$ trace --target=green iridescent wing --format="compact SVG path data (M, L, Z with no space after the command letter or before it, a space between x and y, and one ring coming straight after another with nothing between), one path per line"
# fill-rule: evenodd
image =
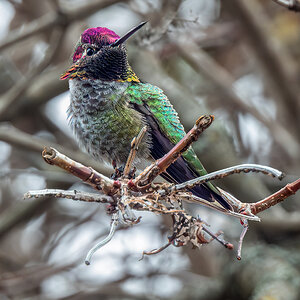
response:
M177 114L167 97L162 90L157 87L150 84L136 83L138 84L133 84L128 87L126 93L129 102L136 105L145 107L152 115L157 123L161 132L166 136L173 145L177 144L184 136L186 134ZM182 156L196 176L199 176L207 174L207 172L196 155L193 149L190 147ZM220 194L219 190L212 184L208 183L206 186L216 193Z

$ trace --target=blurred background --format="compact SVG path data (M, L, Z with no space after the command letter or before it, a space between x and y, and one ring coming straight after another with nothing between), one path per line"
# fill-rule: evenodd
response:
M215 182L244 202L258 201L298 178L300 173L300 86L300 15L280 6L271 0L172 0L104 0L100 1L58 0L0 0L0 7L0 231L0 299L239 299L300 299L300 203L299 194L261 214L262 223L251 223L244 244L242 261L236 261L235 253L214 242L199 249L170 247L158 255L147 257L140 261L142 251L157 248L166 243L170 227L170 218L143 212L141 223L131 228L120 227L112 241L96 254L90 266L84 266L84 258L89 248L108 233L110 220L105 213L105 205L77 202L66 199L23 199L23 194L29 190L48 188L91 190L75 178L45 163L40 156L44 145L51 145L74 159L98 169L108 176L113 170L96 162L79 150L67 125L66 112L69 102L68 83L58 78L69 65L72 51L82 31L89 27L105 26L122 35L141 21L148 20L148 24L127 42L129 61L140 78L163 89L177 110L186 129L190 129L197 118L204 113L214 114L216 119L212 126L202 135L194 147L208 171L248 162L269 165L283 171L288 175L282 182L259 174L237 175ZM199 206L192 206L191 213L210 223L212 231L223 230L226 238L236 246L242 229L239 220Z

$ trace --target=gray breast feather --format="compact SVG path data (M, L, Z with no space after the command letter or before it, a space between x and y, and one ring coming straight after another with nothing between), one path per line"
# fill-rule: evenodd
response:
M128 86L128 83L118 82L105 82L98 80L82 80L74 79L69 81L70 85L71 100L70 105L68 110L69 122L81 147L98 160L107 160L110 164L113 159L120 165L124 164L129 153L131 141L135 134L131 135L128 133L133 132L131 127L136 127L136 132L138 132L144 124L144 122L140 114L128 107L127 103L124 103L123 109L119 107L124 92ZM147 133L137 155L136 163L139 167L144 160L149 157L149 149L150 137ZM132 116L129 119L122 115L124 109L130 110Z

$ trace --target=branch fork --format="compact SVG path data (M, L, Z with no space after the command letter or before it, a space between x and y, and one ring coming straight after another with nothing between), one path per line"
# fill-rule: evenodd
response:
M220 233L212 233L201 219L193 217L186 213L182 205L182 201L196 202L240 219L243 225L243 229L240 239L237 256L240 260L243 239L248 229L247 220L260 221L256 214L277 204L296 192L300 187L300 179L288 185L276 193L256 203L243 203L225 191L219 189L231 206L233 210L225 210L216 204L207 202L193 195L187 189L211 180L221 179L232 174L259 172L281 179L285 175L278 170L265 166L250 164L239 165L207 174L181 184L153 183L153 180L163 172L186 151L202 132L210 126L214 119L213 115L204 115L197 120L194 126L177 145L172 148L166 155L149 166L134 179L129 179L131 167L140 143L147 129L143 128L139 134L131 143L131 150L125 166L123 176L116 180L112 180L93 169L83 165L58 152L53 148L46 147L42 154L45 161L49 164L58 166L77 177L97 190L98 194L71 191L53 190L32 191L25 194L25 198L49 196L92 202L110 203L110 208L107 212L112 218L111 228L107 237L92 248L87 255L85 262L89 264L94 253L111 240L119 222L129 225L134 225L141 220L134 215L133 210L140 211L150 211L157 214L168 214L172 216L173 224L173 232L167 244L158 249L148 252L144 251L143 255L150 255L159 253L172 244L178 247L191 243L195 248L215 240L228 249L233 249L233 245L220 237Z

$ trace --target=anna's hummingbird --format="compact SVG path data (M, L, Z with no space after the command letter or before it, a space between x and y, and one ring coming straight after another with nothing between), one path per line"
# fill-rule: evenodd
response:
M137 166L144 167L149 160L158 159L165 155L173 146L181 140L185 132L176 112L166 96L161 89L148 83L142 82L132 69L128 62L126 49L124 43L128 38L145 24L145 22L134 28L121 38L114 32L104 27L90 28L83 32L75 48L72 66L62 75L61 79L69 79L71 101L68 112L70 124L79 142L94 158L116 163L120 166L125 164L129 153L132 139L137 136L143 126L147 125L147 132L139 148L135 162ZM181 183L207 173L200 161L191 147L161 175L168 181ZM204 183L192 189L193 194L210 202L217 201L223 208L232 210L225 195L211 183Z

